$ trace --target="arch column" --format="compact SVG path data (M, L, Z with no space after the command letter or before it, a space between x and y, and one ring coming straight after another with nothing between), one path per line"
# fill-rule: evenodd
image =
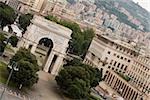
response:
M34 54L37 47L37 44L33 44L33 45L31 49L31 53L33 53Z
M55 54L53 50L53 48L48 58L44 67L44 71L47 72L49 71L49 68L51 64L53 58Z
M63 61L64 57L62 55L58 55L57 59L54 66L53 67L51 73L53 75L57 75L59 71L61 66L63 65Z

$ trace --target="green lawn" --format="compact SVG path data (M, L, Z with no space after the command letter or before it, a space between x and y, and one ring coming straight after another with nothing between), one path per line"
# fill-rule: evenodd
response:
M14 51L11 47L11 45L7 45L5 49L5 50L10 52L15 53Z
M0 83L6 84L7 78L8 78L8 74L9 74L7 70L7 64L3 63L5 62L0 61ZM15 88L16 86L11 80L9 83L9 86Z
M4 62L0 61L0 81L1 83L5 83L7 78L8 73L6 67L7 69L6 65L7 66Z

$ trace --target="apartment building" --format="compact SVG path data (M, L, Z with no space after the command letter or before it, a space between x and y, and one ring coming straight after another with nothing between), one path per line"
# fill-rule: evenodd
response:
M137 54L133 49L134 47L132 45L119 40L110 38L104 35L96 35L96 36L93 40L91 44L87 53L83 62L92 66L100 68L103 68L103 75L105 75L106 71L109 69L122 73L127 73L127 68L133 63L132 58L136 56L137 56Z
M150 100L150 97L149 99L148 95L145 94L141 91L140 91L135 87L128 83L129 82L125 80L116 73L114 71L108 70L110 71L107 71L105 79L106 84L107 84L113 89L119 93L125 100Z
M108 36L104 35L96 35L93 40L90 46L83 62L92 66L101 69L102 67L103 71L103 75L105 79L105 83L117 92L126 100L149 100L150 98L150 66L150 58L144 57L146 56L140 56L143 55L142 52L136 49L135 49L137 41L129 43L119 40L116 39L118 38L109 38Z
M19 0L20 2L19 7L19 11L23 13L34 12L40 12L40 11L44 4L47 0Z
M150 58L142 55L137 56L139 57L133 59L133 62L132 67L131 65L127 72L129 77L131 78L131 79L130 83L135 86L137 87L135 88L137 88L145 94L150 96Z

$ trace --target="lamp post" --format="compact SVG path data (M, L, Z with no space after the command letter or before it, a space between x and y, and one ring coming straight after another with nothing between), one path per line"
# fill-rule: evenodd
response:
M2 100L4 94L6 90L8 85L13 72L14 71L19 71L19 68L17 68L17 63L13 61L11 65L8 65L8 66L11 70L11 71L8 77L6 84L2 93L0 97L0 100Z

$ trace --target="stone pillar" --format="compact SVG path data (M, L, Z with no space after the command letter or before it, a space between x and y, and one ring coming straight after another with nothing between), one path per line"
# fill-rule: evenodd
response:
M134 100L135 100L136 92L135 90L133 93L133 95L131 99Z
M112 76L111 73L108 78L107 82L110 86L110 81Z
M129 89L127 93L129 94L126 96L127 100L131 100L129 99L131 95L132 90L131 92L132 88L130 86Z
M120 82L119 78L118 81L116 84L116 91L118 91L119 86Z
M132 88L129 98L129 100L132 100L133 95L134 91Z
M50 66L55 53L53 52L53 48L48 58L44 67L44 71L47 72L49 71L49 68Z
M24 47L25 42L23 38L21 38L18 42L17 47L19 48Z
M63 61L64 57L60 55L57 57L57 58L55 63L52 69L51 74L53 75L57 75L59 71L61 66L63 65Z
M112 87L116 87L115 86L117 80L117 77L115 75L113 82L112 83Z
M122 95L124 97L125 97L127 86L125 82L124 85L124 89Z
M130 92L129 91L130 87L128 86L127 85L127 89L126 89L124 98L127 99L127 96L130 94L126 94Z
M34 54L37 47L37 44L33 44L33 45L31 49L31 53L33 53Z
M110 84L110 79L111 81L112 74L110 72L108 79L108 84Z

